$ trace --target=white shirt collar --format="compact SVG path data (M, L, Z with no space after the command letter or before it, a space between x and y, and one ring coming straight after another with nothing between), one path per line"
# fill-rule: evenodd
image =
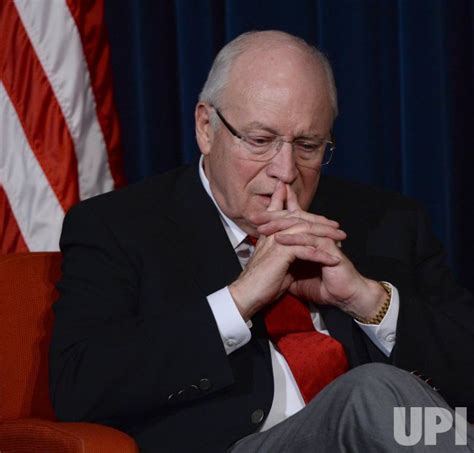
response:
M217 208L220 214L221 220L224 226L225 230L234 249L235 249L247 238L247 234L229 218L225 215L217 203L212 193L210 185L204 171L204 159L202 154L199 161L199 175L204 188L211 199Z

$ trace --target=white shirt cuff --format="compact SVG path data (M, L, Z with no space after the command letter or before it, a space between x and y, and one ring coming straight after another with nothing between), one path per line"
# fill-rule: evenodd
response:
M217 324L227 355L231 354L232 352L248 343L251 338L250 326L245 322L237 308L228 288L229 287L225 287L207 296L207 299Z
M396 331L399 309L399 294L397 288L387 282L391 286L392 292L389 309L382 320L378 325L362 323L356 320L355 321L377 347L387 356L389 356L395 344L396 338Z

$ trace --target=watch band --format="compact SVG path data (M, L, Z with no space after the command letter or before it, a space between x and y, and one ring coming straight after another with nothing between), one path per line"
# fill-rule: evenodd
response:
M386 299L384 303L379 310L376 315L369 319L368 320L362 319L355 317L359 322L367 324L373 324L377 325L381 323L387 312L389 308L391 300L392 294L392 286L385 282L379 281L378 283L382 286L386 293Z

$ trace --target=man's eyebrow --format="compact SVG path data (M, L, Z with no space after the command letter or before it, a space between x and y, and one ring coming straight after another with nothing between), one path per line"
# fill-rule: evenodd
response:
M303 134L295 136L294 140L321 140L322 138L322 136L318 134L304 134L303 132Z
M274 129L269 126L258 121L254 121L249 123L243 127L242 132L248 132L254 129L259 129L270 133L277 136L282 135L278 131ZM321 139L321 136L318 134L314 134L302 133L295 136L294 139L302 140Z
M278 131L277 131L269 126L258 121L253 121L253 122L246 124L243 129L244 131L248 131L254 129L260 129L268 132L273 134L274 135L279 135Z

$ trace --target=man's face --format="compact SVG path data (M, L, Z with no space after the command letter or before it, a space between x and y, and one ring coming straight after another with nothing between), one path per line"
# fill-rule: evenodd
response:
M266 55L250 52L241 56L234 65L224 100L219 108L226 120L240 133L245 135L263 132L268 135L269 131L289 141L298 138L312 136L328 139L333 117L328 91L328 87L323 71L301 53L284 49ZM222 211L246 232L255 235L256 229L251 220L253 214L266 210L278 181L290 185L296 194L301 208L307 209L315 193L320 175L321 166L310 168L296 164L291 144L285 143L273 159L267 162L259 162L249 159L249 154L239 139L233 136L219 120L216 129L206 122L212 113L212 107L204 104L197 105L196 114L198 143L204 155L204 168L214 196ZM201 126L206 132L202 133Z

